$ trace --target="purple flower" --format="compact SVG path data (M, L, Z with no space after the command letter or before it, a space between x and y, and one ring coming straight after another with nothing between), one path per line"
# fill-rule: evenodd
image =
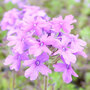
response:
M16 53L13 54L15 55L9 55L5 60L4 65L10 65L10 69L13 70L11 69L15 69L15 71L18 71L21 65L21 61L28 60L29 60L28 53L26 52L22 54Z
M12 29L16 22L18 18L19 12L18 10L14 8L14 9L11 10L5 13L3 18L0 24L2 30L4 30L9 29L7 30Z
M71 66L72 65L68 65L63 63L58 63L55 65L52 66L55 67L54 71L59 72L63 72L63 78L64 82L69 83L73 80L72 79L71 75L76 76L74 77L78 77L78 76L74 71Z
M12 27L8 29L7 38L10 36L14 36L18 34L21 29L22 31L23 22L19 19L17 19L13 26L10 26Z
M45 20L40 17L33 18L32 16L28 16L28 17L23 18L24 24L23 28L25 29L23 30L30 32L30 31L34 31L35 33L34 34L39 36L43 34L42 31L43 33L43 29L47 31L48 30L50 29L50 25L47 21L46 23L46 20Z
M71 47L73 51L78 52L82 51L86 45L86 42L80 39L78 39L78 35L74 36L76 35L70 34L67 36L70 40L71 44L70 48Z
M24 61L24 66L29 67L25 72L25 76L26 78L30 77L31 80L35 80L38 76L39 72L42 74L47 76L51 71L48 67L43 64L44 62L48 61L49 57L50 55L50 57L58 56L58 53L63 63L59 63L55 65L54 64L55 70L55 71L59 72L63 72L63 80L67 83L71 82L72 80L71 74L72 76L73 74L76 78L77 76L77 75L74 71L71 66L71 64L76 62L76 57L77 55L81 55L85 57L86 59L87 55L83 51L87 43L80 39L78 39L78 35L69 34L74 27L72 24L76 22L76 21L72 15L67 15L63 20L62 16L61 16L57 18L53 18L51 21L50 19L45 12L45 11L36 6L25 6L24 4L27 0L22 1L20 0L6 0L7 2L10 1L15 4L17 4L23 6L22 9L23 10L18 11L17 9L13 9L5 13L3 18L0 24L2 30L8 30L7 36L8 44L6 45L11 46L11 47L13 51L13 55L9 55L6 59L4 64L6 65L10 65L10 70L15 69L15 71L18 71L21 65L21 61ZM30 58L27 57L29 56ZM29 60L30 59L32 60ZM55 61L56 63L56 60Z
M36 40L34 39L30 40L29 39L30 43L34 44L29 48L29 52L30 56L31 54L35 56L37 56L41 54L43 52L45 52L49 54L50 56L51 52L48 48L47 45L51 45L52 43L50 38L48 38L46 34L44 35L39 39L41 40Z
M31 46L31 43L29 43L29 39L33 38L32 37L30 33L29 36L27 33L26 35L24 31L18 31L18 34L14 36L8 36L8 38L7 38L9 42L8 45L9 46L13 46L14 51L17 52L21 54L27 49Z
M36 17L40 17L44 19L45 20L49 20L50 19L45 12L45 11L40 9L40 7L34 6L25 6L23 7L24 17L32 16L33 18Z
M73 54L78 55L80 55L84 57L85 58L87 58L87 54L83 51L80 51Z
M53 18L53 20L51 22L52 26L52 30L56 32L61 32L61 30L62 28L64 32L69 33L70 33L73 28L73 24L72 26L71 24L76 22L76 20L72 18L75 18L71 15L67 15L64 20L63 20L62 16L60 16L57 18Z
M68 43L71 41L65 36L63 36L61 41L59 42L60 43L55 46L59 49L54 53L54 55L59 54L61 55L67 64L74 63L76 62L76 57L73 53L75 52L71 49L70 48L69 46L68 48Z
M36 60L29 60L25 61L23 65L25 66L29 66L31 68L28 68L25 72L25 76L26 78L30 77L30 80L34 80L38 77L39 71L42 75L46 75L47 77L48 73L51 73L51 71L48 67L43 64L45 61L48 61L49 57L47 54L48 53L42 53L40 56L36 57Z

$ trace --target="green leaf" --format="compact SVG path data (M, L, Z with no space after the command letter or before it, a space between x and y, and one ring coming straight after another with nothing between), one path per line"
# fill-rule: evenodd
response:
M14 9L14 5L10 2L6 4L5 7L7 11L12 9L13 7Z
M89 40L90 38L90 27L88 26L84 28L83 28L80 33L80 34L82 38L82 39L87 40Z
M85 76L86 83L89 83L90 81L90 72L87 72Z

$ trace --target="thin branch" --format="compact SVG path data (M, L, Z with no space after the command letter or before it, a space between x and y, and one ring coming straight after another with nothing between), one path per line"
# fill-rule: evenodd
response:
M14 70L12 74L14 75L12 75L13 79L13 90L14 90L15 86L15 72Z
M48 76L44 76L44 90L47 90L48 86Z

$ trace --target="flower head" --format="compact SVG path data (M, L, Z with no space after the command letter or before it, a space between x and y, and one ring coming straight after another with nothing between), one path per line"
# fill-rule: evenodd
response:
M55 57L56 59L52 60L50 58L52 65L53 63L53 61L57 64L53 65L55 67L55 71L58 72L63 72L63 78L64 82L69 83L72 81L72 75L76 77L78 77L78 76L74 71L71 66L72 64L76 63L76 57L77 55L81 55L86 58L87 56L84 51L85 45L86 47L86 42L81 39L78 38L78 35L69 34L74 27L72 24L76 22L76 21L72 15L67 15L63 20L62 16L57 17L59 18L54 18L51 20L45 12L45 11L36 6L28 6L24 5L22 8L22 10L13 9L5 13L3 18L0 24L2 30L8 30L7 37L8 43L7 45L11 47L13 51L13 55L9 55L6 59L4 64L6 65L10 65L10 70L15 69L15 71L18 71L21 65L21 61L24 61L23 65L27 67L29 67L25 72L25 76L26 78L30 77L30 80L35 80L38 76L40 71L41 74L48 76L47 75L52 72L51 71L44 63L44 62L48 61L49 57L53 59ZM22 5L24 4L20 1L22 0L6 0L7 2L10 1L15 4L16 3ZM57 58L61 60L62 60L63 63L57 63L57 62ZM24 0L25 3L28 0ZM53 58L52 57L53 55Z
M64 63L58 63L52 66L55 67L54 71L59 72L63 72L63 78L64 82L69 83L72 81L72 76L71 78L72 75L76 77L78 77L78 76L74 71L71 66L72 65L68 65Z
M15 71L18 71L21 65L21 61L28 60L29 59L28 54L27 52L26 52L22 54L16 53L13 54L15 55L9 55L5 60L4 65L10 65L10 69L13 70L11 69L15 69Z
M50 29L50 25L49 22L48 22L40 17L35 17L30 16L23 18L24 26L23 25L24 30L29 32L30 31L36 32L33 34L40 36L42 35L44 31L48 31Z
M62 16L60 16L57 18L53 18L52 22L51 20L52 26L53 31L58 32L62 31L61 30L61 28L64 32L69 33L70 33L73 28L73 24L72 26L71 24L76 22L76 20L72 18L75 18L71 15L67 15L69 16L66 16L64 20L63 20Z
M48 36L47 35L47 34L43 35L42 36L40 39L41 40L37 40L33 39L35 40L31 40L29 41L33 43L33 44L29 49L29 54L31 54L35 56L37 56L41 54L43 52L45 52L49 54L50 56L51 52L47 46L47 45L51 45L51 38L50 40Z
M47 54L48 53L42 53L41 55L36 58L36 60L29 60L25 61L23 65L25 66L29 66L31 68L28 68L25 72L25 76L26 78L30 77L30 80L35 80L38 76L39 72L42 74L47 76L49 72L50 74L51 72L51 71L47 66L43 64L44 62L48 61L49 57Z
M7 30L11 29L12 29L12 28L18 19L19 17L18 18L19 12L18 10L14 8L14 9L11 10L5 13L3 18L0 24L2 30L4 30L9 29Z
M65 36L63 36L61 41L60 41L58 45L60 45L56 47L58 47L58 49L54 54L54 55L59 54L61 55L67 64L74 63L76 62L76 57L73 53L75 52L69 47L68 48L69 39Z

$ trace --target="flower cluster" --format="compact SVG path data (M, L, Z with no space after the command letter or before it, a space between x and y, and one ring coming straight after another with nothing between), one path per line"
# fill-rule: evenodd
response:
M5 60L4 64L6 65L10 65L10 70L15 69L15 71L18 71L20 69L21 63L22 61L22 65L26 67L30 67L25 71L25 76L26 78L30 77L30 80L34 80L38 77L39 73L39 72L43 75L47 75L52 72L48 67L47 65L50 60L52 66L56 69L53 70L56 72L63 72L63 78L64 82L69 83L72 81L72 75L76 77L78 77L78 76L74 71L71 65L76 63L76 57L77 55L81 55L86 58L87 56L83 50L86 45L86 42L78 38L80 36L71 34L71 30L75 27L71 24L76 23L76 21L72 15L68 15L63 19L62 15L56 18L50 19L45 12L38 7L34 6L24 6L21 11L20 11L16 9L15 8L5 13L0 25L2 30L8 30L7 37L8 43L7 45L11 47L12 53L12 55L9 55ZM55 60L55 63L52 62L54 61L50 59L48 59L52 57L58 57L60 62L59 62ZM48 63L45 63L46 62Z

